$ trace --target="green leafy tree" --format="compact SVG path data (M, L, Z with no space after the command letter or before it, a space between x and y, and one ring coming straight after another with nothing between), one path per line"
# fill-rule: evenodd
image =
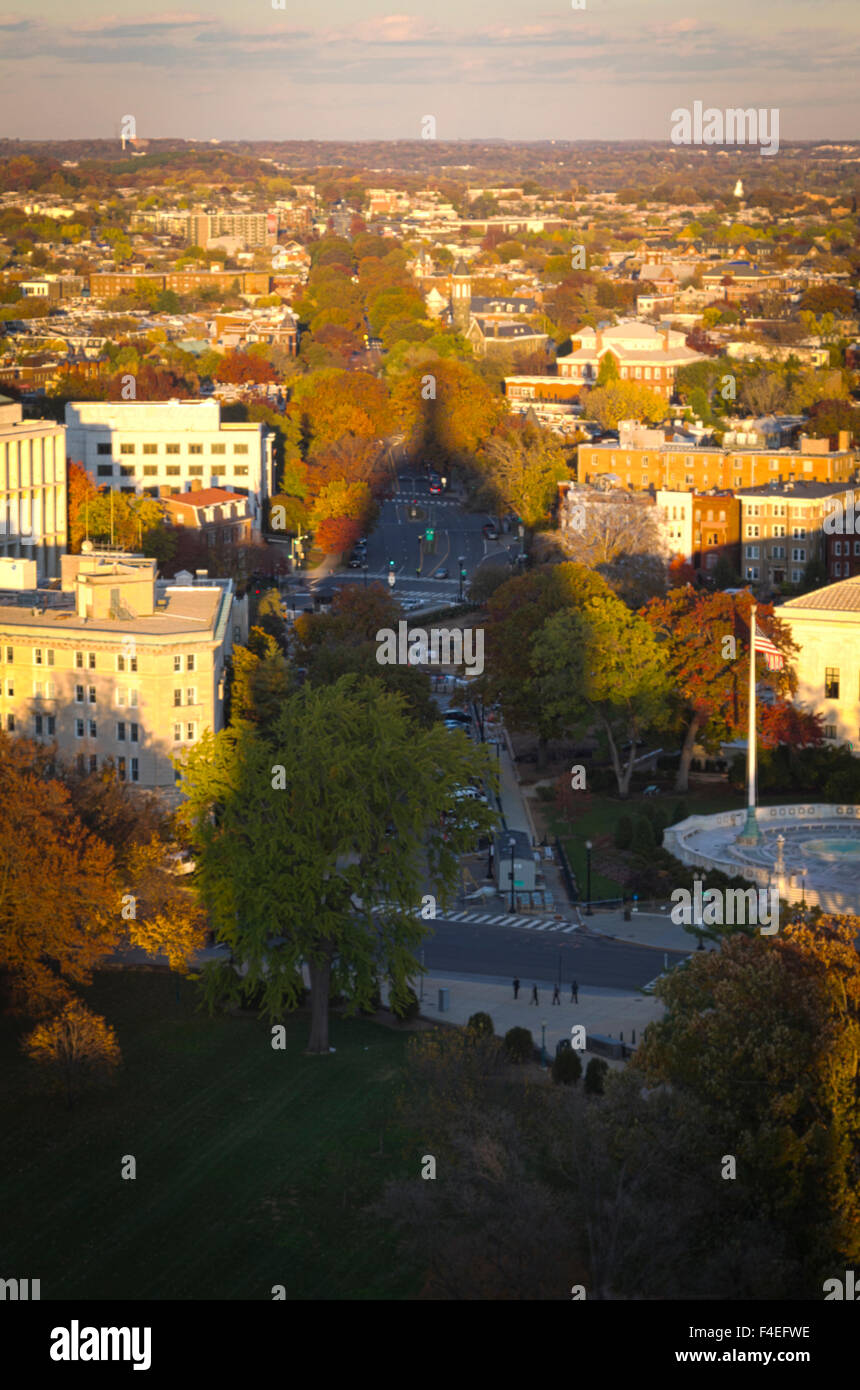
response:
M219 939L230 945L243 976L224 966L205 971L204 988L209 1007L262 990L264 1012L273 1020L298 1001L303 963L311 980L310 1052L327 1053L329 1001L332 991L345 996L350 1013L370 1006L379 973L388 978L394 1008L407 1004L410 979L417 975L416 949L426 927L416 915L428 877L437 898L447 902L457 885L458 855L475 842L474 822L489 830L492 814L482 805L459 811L453 793L457 784L494 776L486 752L438 726L422 731L407 716L402 701L373 682L348 676L329 687L304 687L288 698L266 740L248 725L207 737L190 751L182 770L183 812L195 849L202 893Z

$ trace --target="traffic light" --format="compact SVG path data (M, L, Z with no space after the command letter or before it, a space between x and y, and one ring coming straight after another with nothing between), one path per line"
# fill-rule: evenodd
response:
M464 580L467 576L467 571L465 565L461 565L460 570L460 578Z
M435 531L431 528L427 528L425 531L425 538L428 543L432 543L434 539Z
M395 568L395 562L393 559L389 559L389 569L392 570Z

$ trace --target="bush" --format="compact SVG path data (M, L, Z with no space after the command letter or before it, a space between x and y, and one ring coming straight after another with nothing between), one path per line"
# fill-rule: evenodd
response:
M670 825L675 825L688 818L690 813L686 800L681 800L676 803L669 822Z
M533 1061L535 1049L534 1041L531 1032L523 1027L513 1027L505 1034L504 1043L510 1061L517 1063Z
M603 1059L595 1057L590 1059L586 1069L584 1085L586 1093L602 1095L604 1092L606 1074L609 1070L608 1065Z
M662 834L668 823L668 813L663 807L657 804L651 803L646 810L646 814L651 824L655 834L655 840L659 845L662 841Z
M571 1048L563 1050L556 1055L552 1065L552 1078L555 1083L575 1086L582 1073L582 1064L578 1053Z
M634 852L649 856L656 847L657 841L651 821L647 816L638 816L634 826L632 845Z
M633 841L633 823L632 818L628 815L624 814L619 817L616 823L615 830L615 844L618 849L625 850L630 848Z
M467 1030L477 1036L494 1036L494 1025L490 1016L485 1012L478 1012L470 1016L467 1025Z
M372 991L369 1008L359 1011L365 1016L374 1016L382 1007L382 996L377 982Z
M407 988L405 1002L397 1004L392 1000L390 1004L390 1010L395 1017L403 1022L412 1020L418 1016L420 1009L420 1003L418 997L411 988Z

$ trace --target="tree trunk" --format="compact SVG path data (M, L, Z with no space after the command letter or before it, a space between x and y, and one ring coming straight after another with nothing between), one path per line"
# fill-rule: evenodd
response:
M315 963L309 962L311 1002L311 1022L309 1042L307 1049L308 1053L329 1054L329 1008L331 961L330 953L326 952L323 960Z
M689 785L689 772L695 743L703 721L695 714L687 728L682 748L680 760L674 788L675 792L687 792Z

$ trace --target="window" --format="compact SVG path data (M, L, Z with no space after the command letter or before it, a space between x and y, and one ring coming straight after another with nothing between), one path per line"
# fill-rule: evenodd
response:
M792 572L792 578L791 582L797 584L801 582L803 577L803 571L795 568Z
M752 581L757 581L759 577L759 570L757 566L753 567L749 565L746 570L746 579Z
M139 727L138 723L132 722L129 726L129 741L135 744L139 742Z
M126 781L126 761L125 757L119 757L117 760L117 768L118 780L122 782Z
M6 685L6 693L8 698L14 698L14 680L8 679Z
M759 525L748 525L746 528L746 535L749 537L759 537Z
M190 455L199 455L203 453L203 445L198 443L197 444L193 443L189 444L188 451Z
M134 466L120 466L120 476L126 478L133 478L135 475L135 470ZM127 491L129 489L122 489L123 491Z
M84 738L84 720L79 718L75 720L75 736L78 738Z
M95 720L91 719L88 722L88 731L89 737L93 739L97 737L97 724Z
M182 724L174 724L174 733L173 737L175 742L181 741L182 737Z
M186 659L186 669L189 673L195 670L195 654L187 654Z
M165 445L165 453L168 455L178 455L180 452L180 445L177 443L169 443Z
M831 740L835 740L837 736L837 730L836 725L830 724L825 724L823 727L823 734L826 739Z
M824 696L827 699L838 699L840 688L840 673L839 668L828 667L825 669Z
M806 552L805 548L794 548L792 551L792 560L796 562L805 562L806 558Z
M136 757L131 759L131 765L130 780L133 782L138 782L139 778L139 761Z
M101 442L97 444L97 454L100 456L111 456L111 446L110 442Z
M199 465L189 465L188 470L189 476L196 477L203 477L203 466Z
M79 775L83 776L85 772L85 759L83 754L78 754L76 757L76 769Z
M113 464L109 465L97 465L97 476L102 477L113 477Z
M75 703L83 703L85 698L83 685L80 684L75 686Z
M233 445L233 455L247 455L249 451L248 444L237 444L239 443Z
M75 665L76 669L84 669L84 653L81 651L75 651Z
M97 702L96 691L96 687L91 684L88 688L88 702L91 704L95 704Z
M860 541L855 540L854 545L854 556L860 556ZM11 656L6 659L11 660Z
M43 653L41 648L34 648L33 653L33 661L35 665L43 665Z
M143 476L156 476L158 472L157 466L153 465L143 465Z
M35 730L35 734L37 737L41 737L43 732L43 719L41 715L36 715L34 720Z
M135 445L132 443L121 443L119 451L121 455L135 455Z
M189 722L186 726L186 737L188 741L193 741L195 737L196 725L194 722Z
M6 654L6 663L11 665L14 661L14 650L12 646L7 646L5 650Z
M834 562L833 570L834 576L838 578L841 577L842 566L840 561Z
M174 707L180 707L182 704L182 693L181 689L174 689L173 694L173 701Z
M249 470L247 465L233 465L233 474L237 476L244 476L248 475Z
M139 693L137 689L131 689L129 692L129 698L128 702L131 708L138 708L138 695Z
M47 729L47 733L49 737L55 736L56 730L56 717L52 715L48 715L46 718Z
M167 476L179 476L181 471L179 465L167 465L165 471Z
M7 716L7 731L11 732L15 732L15 715L10 712Z
M226 445L222 443L212 443L210 446L210 452L214 455L224 455L226 452Z
M806 538L807 531L805 526L795 526L792 531L792 538Z
M127 698L128 692L126 687L117 687L115 691L115 702L118 707L124 707L127 703Z
M158 448L157 444L153 443L144 443L142 446L142 454L148 456L157 454Z
M136 655L127 657L124 655L117 655L116 660L116 668L118 672L123 672L127 670L133 672L137 672L137 659Z
M771 553L774 560L785 560L785 547L780 545L781 546L774 546Z
M745 555L747 559L759 559L759 547L756 545L747 545L745 548Z
M842 550L842 545L841 541L836 541L834 544L834 556L841 556Z
M174 672L181 672L182 668L182 659L181 655L174 655L173 662L173 666Z
M757 517L760 515L760 508L758 504L753 504L749 506L749 515Z
M772 528L772 535L775 537L784 537L786 532L785 524L775 524Z
M196 705L196 688L186 688L186 705Z

